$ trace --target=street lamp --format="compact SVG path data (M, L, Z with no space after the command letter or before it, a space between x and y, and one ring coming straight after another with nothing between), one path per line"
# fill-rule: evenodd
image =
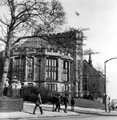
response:
M107 112L107 99L106 86L106 63L114 59L117 59L117 57L112 57L114 58L111 58L105 61L104 64L104 68L105 80L105 86L104 84L105 88L105 112Z

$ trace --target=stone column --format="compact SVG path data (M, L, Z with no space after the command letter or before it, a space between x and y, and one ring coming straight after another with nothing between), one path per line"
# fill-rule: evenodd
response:
M57 74L58 80L58 91L56 92L62 92L62 84L61 83L63 79L62 77L63 69L63 60L60 58L58 58L58 64L57 62L58 66L58 76Z
M37 58L33 57L33 81L36 81L36 59Z
M28 69L27 62L28 57L26 55L25 58L25 73L24 82L28 81L27 80L28 71L26 70Z

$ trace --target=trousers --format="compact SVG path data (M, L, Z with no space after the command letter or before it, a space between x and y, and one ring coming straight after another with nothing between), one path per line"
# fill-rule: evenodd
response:
M35 105L33 112L34 115L37 108L38 107L39 107L40 113L43 114L43 111L41 106L39 105Z

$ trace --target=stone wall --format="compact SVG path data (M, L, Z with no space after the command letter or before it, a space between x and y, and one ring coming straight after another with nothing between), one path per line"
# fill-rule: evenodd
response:
M0 112L9 112L13 111L11 112L21 111L23 108L23 99L15 99L7 98L9 99L5 98L6 99L2 98L4 99L0 99Z

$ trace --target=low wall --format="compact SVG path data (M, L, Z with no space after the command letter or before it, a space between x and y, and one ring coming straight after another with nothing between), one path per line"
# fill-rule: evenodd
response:
M10 112L13 111L11 112L20 111L23 109L23 99L16 99L8 98L6 99L0 99L0 112Z

